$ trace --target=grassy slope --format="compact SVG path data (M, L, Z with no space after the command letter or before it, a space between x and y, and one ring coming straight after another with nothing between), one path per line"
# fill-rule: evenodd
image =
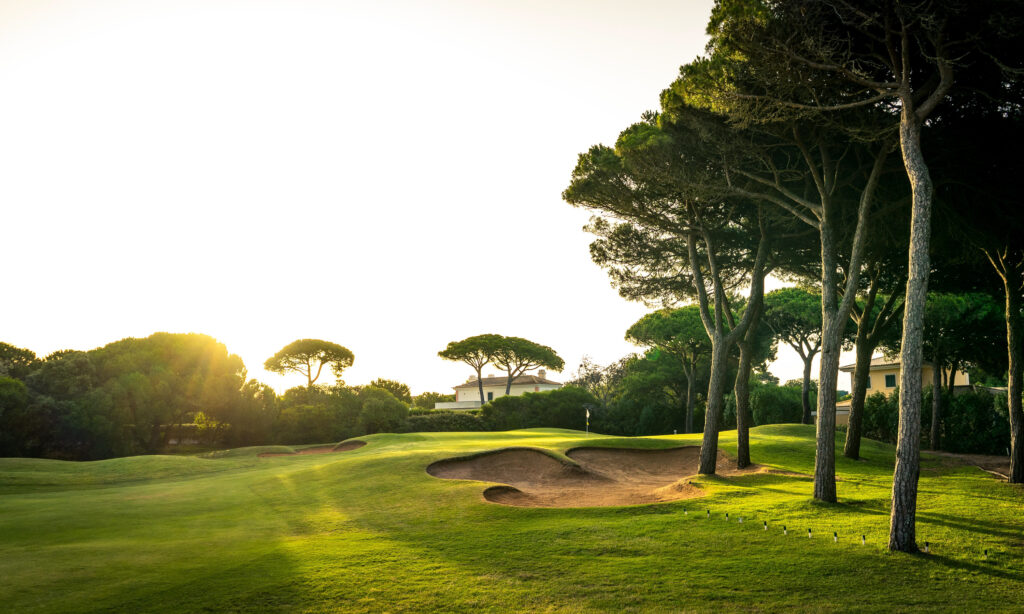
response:
M142 457L85 463L0 458L0 604L16 612L165 611L530 611L833 610L889 611L921 606L941 610L1013 610L1024 592L1024 492L975 469L926 460L921 479L918 539L932 543L931 556L908 556L885 552L893 448L866 441L864 463L837 459L840 505L810 503L810 478L760 474L731 479L701 478L711 496L667 504L618 508L542 509L511 508L482 502L483 484L433 479L423 469L434 460L505 446L535 446L559 453L582 444L583 433L547 429L501 433L371 435L365 448L340 454L256 459L256 449L213 459L190 457ZM813 468L813 428L779 424L752 431L754 460L801 473ZM656 447L700 442L697 435L616 441L617 445ZM723 449L734 450L734 434L722 433Z

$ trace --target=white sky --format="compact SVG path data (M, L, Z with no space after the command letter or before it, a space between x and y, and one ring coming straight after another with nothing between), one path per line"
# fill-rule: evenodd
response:
M620 298L588 254L591 237L580 229L589 215L560 201L578 154L597 142L612 143L619 131L658 105L658 95L675 77L679 66L702 52L711 1L380 0L373 2L286 0L65 0L0 0L0 195L6 295L0 303L0 339L44 355L63 347L86 350L128 336L145 336L157 331L207 333L244 358L250 374L281 390L303 381L263 372L262 361L297 337L323 338L347 346L357 358L344 380L356 385L380 376L407 382L415 392L444 391L466 379L468 368L435 355L450 341L485 332L522 336L555 348L573 372L584 353L605 364L637 349L623 340L624 330L647 310ZM773 370L782 380L800 377L799 358L782 350Z

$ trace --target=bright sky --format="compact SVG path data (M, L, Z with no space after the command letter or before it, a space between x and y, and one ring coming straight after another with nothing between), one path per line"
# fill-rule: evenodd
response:
M0 202L7 293L0 305L0 339L44 355L63 347L87 350L127 336L146 336L157 331L207 333L243 358L251 375L281 390L304 381L263 372L262 361L297 337L329 339L353 350L356 360L343 379L354 385L382 377L406 381L415 392L443 391L467 379L468 366L443 361L435 354L450 341L486 332L525 337L555 348L573 372L584 353L605 364L635 350L622 334L646 309L621 299L587 253L591 237L580 229L589 215L560 201L578 153L599 142L612 143L619 131L657 105L659 93L703 47L711 0L668 1L396 0L365 2L290 0L0 0ZM793 352L782 352L772 370L783 380L800 377L801 367Z

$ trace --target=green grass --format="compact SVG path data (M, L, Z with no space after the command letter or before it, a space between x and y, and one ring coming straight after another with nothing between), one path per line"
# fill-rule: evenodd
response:
M86 463L0 458L0 610L16 612L265 612L536 611L540 612L637 611L895 611L922 608L943 611L1019 611L1024 585L1024 491L973 468L926 458L922 469L918 521L919 541L931 543L932 554L911 556L886 552L893 449L866 441L861 463L837 458L839 505L812 503L810 478L765 474L728 479L701 477L708 497L665 504L613 508L537 509L506 507L482 501L482 483L435 479L424 472L432 461L504 447L531 446L558 455L581 445L661 447L700 443L697 435L615 440L552 428L504 433L435 433L368 436L366 447L340 454L258 458L262 448L239 449L213 457L149 456ZM813 470L813 428L795 425L759 427L750 434L753 460L803 474ZM722 433L722 448L734 452L735 433Z

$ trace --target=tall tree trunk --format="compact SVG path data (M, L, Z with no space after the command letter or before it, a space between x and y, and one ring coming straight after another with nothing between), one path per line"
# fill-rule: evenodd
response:
M506 385L506 389L505 394L506 396L510 395L510 389L514 379L513 374L511 370L508 371Z
M836 502L835 457L836 386L837 386L842 327L847 316L843 315L841 320L832 312L824 320L819 376L816 429L817 437L815 464L814 498L825 502Z
M922 343L924 318L930 263L929 253L932 199L932 182L920 146L920 123L914 116L909 95L904 100L900 125L900 140L904 163L912 190L912 211L907 284L905 298L900 360L901 364L898 437L891 503L889 549L906 552L916 552L916 507L919 473L921 393Z
M699 474L712 474L716 473L719 427L722 410L726 373L728 350L724 338L719 336L712 345L711 367L705 414L705 419L700 458Z
M695 398L695 390L694 381L696 370L692 366L688 373L686 373L687 380L686 399L686 411L684 433L690 433L694 432L694 427L693 422L694 418Z
M805 356L802 356L804 365L803 368L803 375L801 392L802 404L802 423L807 425L814 424L809 395L811 374L813 359L813 354Z
M947 391L946 391L948 398L952 398L956 384L956 373L960 365L960 360L953 360L948 375Z
M739 362L734 387L734 393L736 405L737 429L737 467L741 469L747 467L751 464L749 448L749 430L751 422L749 408L749 381L752 361L751 334L755 329L752 325L747 334L747 338L737 344L740 351Z
M933 359L932 396L932 411L930 435L929 442L931 450L939 450L940 425L941 415L941 406L943 394L941 361L937 354Z
M1009 282L1006 286L1006 309L1008 364L1008 403L1011 438L1010 472L1009 483L1024 484L1024 412L1022 406L1022 378L1024 374L1024 324L1021 317L1021 304L1018 292L1021 287L1021 276L1019 270L1013 269L1008 277Z
M844 450L844 456L855 460L859 459L859 453L862 434L863 415L868 381L870 374L870 367L871 357L874 351L874 344L870 342L866 329L865 318L858 325L858 330L856 342L856 360L854 370L849 420Z

